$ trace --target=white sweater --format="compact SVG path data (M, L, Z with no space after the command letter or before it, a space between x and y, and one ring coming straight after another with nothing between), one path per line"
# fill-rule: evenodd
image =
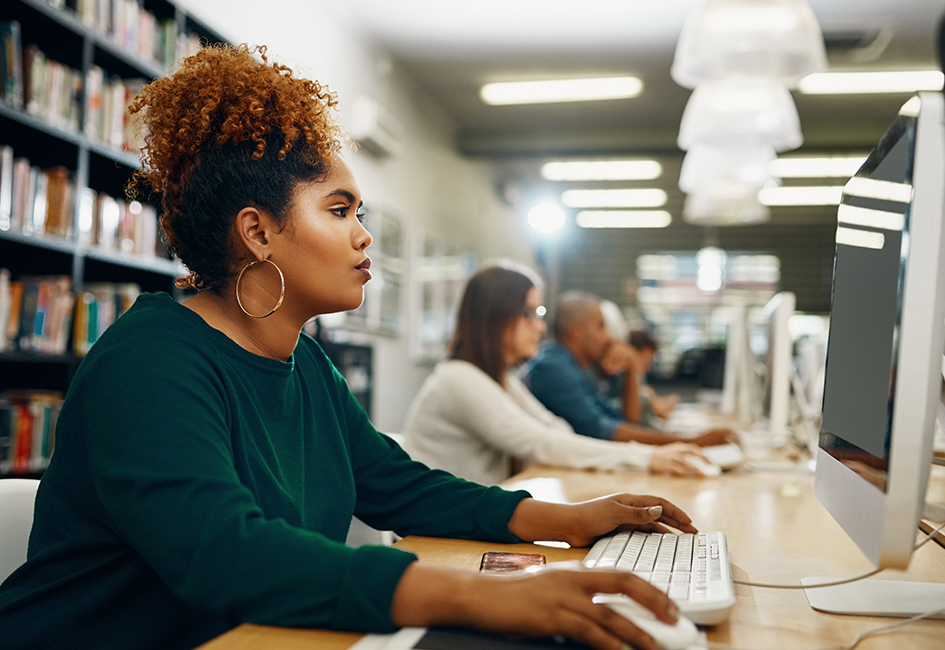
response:
M460 477L486 485L494 485L509 477L510 460L513 456L525 461L572 467L611 470L621 468L647 469L654 450L652 446L631 442L611 442L578 435L563 419L552 414L533 396L519 379L510 373L506 378L507 390L474 365L464 361L450 360L439 363L422 386L407 415L404 427L405 447L412 457L433 467L446 470Z

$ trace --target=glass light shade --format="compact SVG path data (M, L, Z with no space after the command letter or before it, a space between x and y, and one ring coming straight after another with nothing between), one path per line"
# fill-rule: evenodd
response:
M778 181L771 173L771 164L776 158L776 153L771 145L739 146L726 147L699 145L691 148L684 157L678 185L680 190L686 193L694 193L704 186L723 181L732 181L761 187L768 183Z
M826 56L822 32L815 16L806 0L707 0L688 15L679 38L671 71L672 78L683 87L694 88L701 82L735 78L765 80L793 87L806 75L826 69Z
M722 181L701 188L698 192L688 195L685 201L682 215L684 221L697 225L716 226L757 224L767 221L770 217L770 210L758 201L757 194L760 188L755 185L733 181Z
M685 151L696 145L723 146L742 143L765 143L771 145L777 152L798 148L803 141L797 109L790 92L785 86L761 82L723 82L707 82L696 87L689 99L683 114L677 144Z

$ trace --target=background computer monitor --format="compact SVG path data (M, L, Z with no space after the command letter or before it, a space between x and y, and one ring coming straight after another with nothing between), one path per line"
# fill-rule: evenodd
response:
M815 491L819 500L870 560L879 567L905 567L909 562L925 497L931 461L935 416L941 395L943 336L945 325L945 253L943 214L945 210L945 108L942 93L927 93L908 102L854 178L847 184L839 211L831 319L828 341L820 441L817 453ZM874 590L860 581L849 588L807 589L808 597L815 608L852 613L910 614L893 608L921 591L917 583L887 583ZM912 599L918 611L932 610L934 598L945 602L945 584L925 584L923 595ZM833 589L841 600L852 594L862 601L866 592L875 592L875 610L858 603L852 611L840 602L826 606Z
M764 416L768 429L772 435L779 436L787 435L789 429L791 382L794 373L792 355L792 343L789 324L795 310L796 300L795 294L791 292L779 292L767 303L762 312L767 336L767 350L765 356L765 363L762 395Z

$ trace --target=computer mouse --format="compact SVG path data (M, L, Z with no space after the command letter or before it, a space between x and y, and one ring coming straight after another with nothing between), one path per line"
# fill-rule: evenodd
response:
M651 611L625 595L619 594L597 594L594 598L595 603L604 604L627 619L643 631L652 637L662 650L685 650L698 641L700 633L694 623L681 615L675 625L671 625L659 621Z
M721 467L698 456L692 455L686 455L685 460L688 463L694 466L706 477L717 476L721 475L722 471Z

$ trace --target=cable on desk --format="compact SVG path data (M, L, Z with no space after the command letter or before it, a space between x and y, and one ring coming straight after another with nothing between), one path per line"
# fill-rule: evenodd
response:
M867 630L856 636L849 644L842 646L832 646L809 649L812 650L851 650L857 646L862 640L870 636L890 631L908 625L912 623L938 614L945 613L945 608L939 609L927 612L899 621L895 623ZM713 650L758 650L738 647L720 643L708 642L707 647Z
M877 568L861 575L829 582L811 585L764 583L733 579L734 584L763 588L790 589L809 589L813 588L837 586L861 580L872 576L886 569L883 568ZM914 547L915 552L932 539L937 533L945 528L945 521L936 528L929 532L927 536ZM938 612L931 612L928 616Z

